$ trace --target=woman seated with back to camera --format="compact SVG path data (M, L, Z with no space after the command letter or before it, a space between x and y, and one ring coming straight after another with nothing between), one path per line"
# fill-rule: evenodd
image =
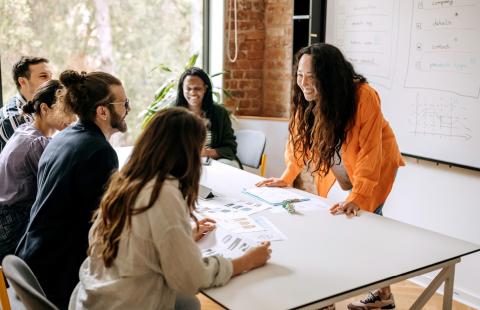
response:
M35 93L31 101L24 105L23 112L34 116L33 122L20 125L5 146L0 156L0 205L0 262L7 254L13 254L20 239L24 233L29 220L30 210L36 196L37 188L37 173L39 160L51 137L58 130L62 130L75 120L75 115L65 111L60 99L62 86L58 80L51 80L44 83Z
M203 119L207 128L207 134L204 149L203 147L201 155L209 157L231 166L242 168L241 164L236 156L237 148L237 144L228 111L224 107L213 102L212 88L212 84L208 75L201 68L193 67L188 69L181 75L178 85L177 97L175 105L188 108L192 112Z
M89 236L89 255L80 268L80 282L72 294L69 309L201 309L195 294L202 288L224 285L231 277L265 264L271 253L269 242L252 248L239 258L230 260L220 256L203 257L195 241L201 238L208 229L201 226L210 224L205 221L196 221L192 214L197 200L201 170L201 153L206 134L203 120L183 108L172 108L159 111L136 142L130 158L123 168L112 176L99 208L95 214ZM192 230L190 221L193 217L199 227Z

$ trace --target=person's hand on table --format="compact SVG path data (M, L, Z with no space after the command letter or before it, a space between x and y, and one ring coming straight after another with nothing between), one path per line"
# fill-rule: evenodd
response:
M198 227L193 227L192 232L193 237L195 241L199 241L201 239L210 232L214 230L216 226L215 225L216 221L210 218L205 218L199 221L198 222Z
M269 187L287 187L288 185L285 181L280 178L276 178L272 177L267 179L266 179L255 184L258 187L266 186Z
M262 266L266 264L266 262L270 259L272 251L270 247L270 241L264 241L259 245L251 248L245 252L245 254L238 258L232 260L233 268L233 277L240 274Z
M208 148L204 147L201 152L201 156L208 157L215 159L216 159L220 156L219 155L215 149Z
M353 202L340 202L333 205L330 209L330 213L334 215L343 214L350 218L354 216L358 216L360 208Z

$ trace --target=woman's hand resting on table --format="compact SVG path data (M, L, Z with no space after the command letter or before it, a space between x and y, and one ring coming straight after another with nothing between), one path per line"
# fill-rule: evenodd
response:
M280 178L276 178L272 177L267 179L266 179L255 184L258 187L266 186L269 187L287 187L288 185L287 183Z
M354 202L340 202L333 205L330 209L330 213L334 215L344 214L348 217L350 218L354 216L358 216L358 213L360 209Z

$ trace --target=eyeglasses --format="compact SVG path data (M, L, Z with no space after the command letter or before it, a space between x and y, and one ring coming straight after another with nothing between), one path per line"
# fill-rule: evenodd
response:
M118 104L124 104L125 108L127 111L130 110L130 105L128 97L127 99L124 100L126 101L114 102L108 103L113 105Z

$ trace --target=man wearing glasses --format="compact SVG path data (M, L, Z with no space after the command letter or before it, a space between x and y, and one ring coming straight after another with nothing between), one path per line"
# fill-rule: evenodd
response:
M118 78L103 72L80 73L68 69L60 75L60 80L66 89L62 99L66 108L78 115L79 121L54 137L45 150L39 162L38 177L38 192L30 214L30 219L27 230L16 250L16 254L25 260L36 276L48 298L60 309L66 309L72 292L79 280L78 276L80 266L87 254L89 230L93 213L97 210L107 182L112 172L118 169L118 156L108 141L114 132L124 132L128 129L125 120L130 108L122 83Z

